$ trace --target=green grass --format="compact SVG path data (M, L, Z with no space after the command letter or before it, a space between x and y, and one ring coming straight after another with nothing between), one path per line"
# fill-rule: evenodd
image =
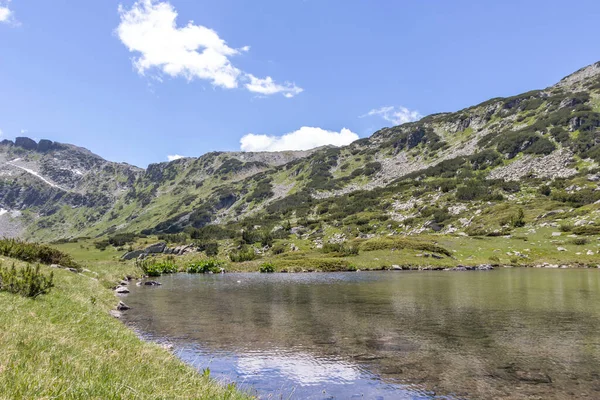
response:
M233 387L225 387L202 375L160 346L140 340L135 333L109 314L109 310L114 309L118 300L107 287L118 277L137 272L131 264L99 262L86 264L91 271L80 274L53 268L55 286L48 294L40 296L35 300L8 293L0 293L0 398L21 399L46 398L85 399L204 398L209 399L220 398L239 399L248 398ZM4 264L14 262L21 268L24 262L4 258ZM49 272L51 268L42 266L42 272Z

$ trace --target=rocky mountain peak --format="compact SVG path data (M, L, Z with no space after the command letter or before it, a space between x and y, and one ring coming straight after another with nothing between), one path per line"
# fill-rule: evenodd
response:
M582 68L575 72L567 76L559 81L556 86L564 88L575 88L579 89L582 84L593 81L595 77L600 77L600 61Z

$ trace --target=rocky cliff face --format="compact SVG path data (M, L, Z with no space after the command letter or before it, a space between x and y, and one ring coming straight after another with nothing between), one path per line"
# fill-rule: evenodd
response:
M232 223L259 216L285 215L289 218L318 218L355 195L372 191L381 203L395 203L404 194L393 189L406 182L426 182L434 178L441 182L438 190L458 191L457 184L469 180L486 187L496 180L526 182L539 186L539 180L577 179L584 168L593 172L600 161L600 63L596 63L567 76L554 86L507 98L496 98L457 112L431 115L417 122L382 129L371 136L340 148L328 147L302 152L248 153L240 152L212 152L197 158L186 158L167 163L152 164L145 170L125 164L107 161L85 149L46 140L36 141L26 138L0 142L0 234L33 236L44 239L63 237L104 235L122 231L177 232L187 227L200 227L213 223ZM348 208L335 214L340 219L353 212Z

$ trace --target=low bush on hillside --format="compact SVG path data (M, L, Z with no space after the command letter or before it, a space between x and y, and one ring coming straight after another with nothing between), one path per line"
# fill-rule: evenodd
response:
M600 225L584 225L586 226L581 226L573 228L573 233L579 235L600 235Z
M221 261L214 259L210 259L204 260L194 262L188 265L185 272L192 273L219 273L222 271L222 267L223 263Z
M235 250L229 253L229 257L232 262L238 262L251 261L261 257L255 253L253 247L244 247L239 250Z
M137 235L133 233L120 233L109 237L108 239L108 243L113 246L116 247L121 247L127 244L132 244L135 240L137 237Z
M71 256L58 250L46 245L26 242L15 239L0 239L0 255L21 260L26 262L48 264L58 264L65 267L80 269L80 267L71 257Z
M207 242L209 243L205 243L198 245L198 250L200 251L204 251L206 255L206 256L211 257L218 255L219 247L218 243L216 242Z
M145 275L153 277L162 276L160 275L174 273L178 272L178 268L173 261L169 259L165 260L155 260L150 259L146 260L136 261L136 265L140 268Z
M333 253L339 256L355 256L359 254L359 248L355 245L340 243L324 243L322 250L324 254Z
M401 237L385 237L381 238L376 238L370 239L362 243L360 247L361 251L369 251L395 249L399 250L402 249L407 249L421 251L430 251L428 252L443 254L447 256L451 256L451 252L447 249L435 243L427 241Z
M285 253L287 249L287 247L286 245L282 243L278 243L273 246L271 250L273 255L277 255Z
M259 268L259 272L262 273L273 273L275 272L275 268L273 264L271 263L263 263Z
M585 245L589 243L589 240L586 238L574 238L570 240L570 243L574 245Z
M16 268L14 264L9 268L0 264L0 291L4 291L26 297L35 298L40 295L48 293L53 286L53 273L47 274L41 273L39 265L35 267L29 266L22 268Z

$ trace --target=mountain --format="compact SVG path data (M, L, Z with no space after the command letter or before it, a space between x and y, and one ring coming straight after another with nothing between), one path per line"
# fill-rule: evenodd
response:
M242 227L273 230L283 225L309 227L322 236L332 231L352 236L406 234L426 232L461 233L472 235L502 233L511 227L502 219L510 208L524 207L538 218L552 210L563 208L580 210L573 218L591 225L599 223L600 103L600 66L598 62L569 75L553 86L507 98L496 98L456 112L430 115L419 121L382 129L345 147L327 147L310 150L266 153L214 152L203 156L150 165L145 170L127 164L109 162L81 147L44 140L38 142L25 138L0 142L0 234L48 241L64 238L109 236L121 232L172 234L217 225L238 232Z

